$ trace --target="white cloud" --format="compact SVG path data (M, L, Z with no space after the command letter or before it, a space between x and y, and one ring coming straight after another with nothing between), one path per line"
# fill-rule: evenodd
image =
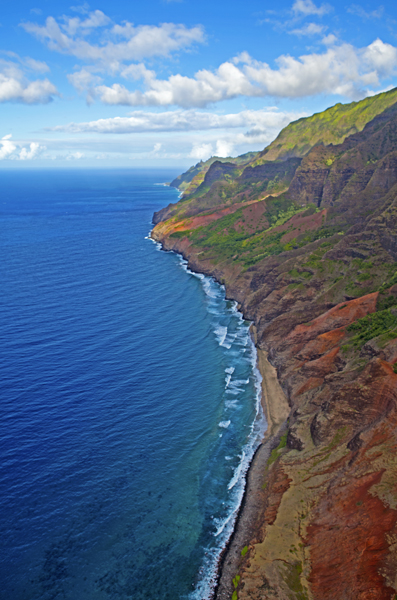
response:
M62 28L71 36L73 36L80 30L89 30L94 29L105 26L111 23L111 19L105 15L101 10L97 10L90 13L86 19L82 20L77 17L69 18L71 17L63 17L64 24L63 22Z
M228 157L232 156L234 148L234 144L232 142L225 140L218 140L216 144L216 148L215 155L219 157Z
M110 18L100 11L89 12L87 17L83 20L78 17L69 18L65 16L60 23L52 16L47 18L44 26L29 22L21 24L24 29L46 43L51 50L70 55L82 60L101 64L103 68L116 72L124 62L140 60L151 57L160 56L165 57L174 52L191 47L194 43L202 43L204 39L204 33L202 27L196 26L189 28L181 24L165 23L158 26L145 25L135 26L131 23L127 22L107 28L100 43L90 43L89 38L91 31L111 24Z
M72 152L70 153L64 157L60 157L60 158L64 158L69 161L72 160L79 160L85 158L85 154L81 152Z
M298 29L295 29L289 32L290 33L299 36L309 36L321 34L326 30L326 27L324 26L313 23L309 23Z
M397 64L397 48L387 43L383 42L378 38L365 49L363 53L363 56L368 66L376 71L377 77L381 76L389 76L395 73Z
M103 82L102 78L94 74L86 68L84 68L79 71L67 75L68 80L75 88L79 93L88 92L87 97L87 102L91 103L95 94L93 90L94 86Z
M71 133L113 133L122 134L148 132L185 131L199 131L215 129L257 128L261 132L279 130L293 120L305 115L301 113L280 111L271 107L263 110L245 110L238 113L220 114L190 110L179 110L156 113L152 112L135 111L128 117L118 117L80 123L72 123L51 128L52 131L63 131Z
M28 104L43 103L47 103L52 100L54 96L59 95L57 89L48 79L29 81L22 70L20 66L13 62L0 59L0 102L16 102Z
M16 146L11 140L12 135L10 134L9 134L5 136L0 140L1 147L0 148L0 160L3 160L10 157L14 152L16 150Z
M189 157L190 157L196 160L206 160L212 156L213 154L213 148L212 144L208 143L202 143L204 144L192 146L193 147L189 155Z
M323 37L323 39L321 41L324 45L329 46L333 45L337 42L338 38L333 34L328 34L327 36Z
M36 142L31 142L28 150L26 147L23 147L19 154L19 159L22 160L31 160L37 157L42 152L47 149L46 148L45 146L40 146L40 144Z
M192 107L204 107L211 103L242 96L259 96L263 95L261 90L254 86L249 80L243 70L231 62L225 62L214 72L204 70L198 71L193 79L179 74L170 76L169 80L159 80L153 77L147 77L145 83L148 89L144 92L138 91L130 91L120 84L114 84L110 87L106 86L99 86L96 90L103 103L116 105L120 104L134 106L158 106L177 105L185 108Z
M43 61L39 61L34 59L30 57L20 57L16 52L8 51L4 52L8 57L17 61L26 69L36 72L41 73L45 73L51 71L47 64ZM16 69L20 68L14 63L10 62L0 59L0 65L7 65Z
M296 58L289 55L282 55L276 61L276 68L270 67L267 63L253 60L246 52L229 62L223 63L216 71L202 70L197 72L194 77L172 75L166 80L157 79L152 71L141 68L141 73L146 87L145 91L136 90L130 91L123 85L116 83L111 86L98 86L95 91L100 100L106 104L115 105L144 106L165 106L176 105L184 108L204 107L210 104L240 96L263 97L267 96L291 98L307 97L324 93L343 95L355 100L363 97L369 92L365 88L369 85L379 85L380 78L395 74L397 50L394 46L385 43L378 39L367 47L360 49L346 43L329 47L325 52L308 54ZM134 76L139 76L139 70L136 66ZM328 43L334 42L336 38L329 38Z
M49 67L48 66L45 62L36 60L32 58L28 57L22 59L23 64L24 64L31 70L40 73L45 73L50 71Z
M292 9L296 14L300 14L305 16L312 15L322 16L332 11L334 9L328 4L322 4L318 8L312 0L295 0Z
M163 152L163 144L159 142L158 142L154 144L153 149L149 152L147 154L148 157L157 158L166 156L166 153Z
M123 68L120 73L123 78L137 80L142 79L148 81L155 79L156 75L154 71L147 69L143 63L136 64L131 64L127 67Z
M38 157L46 148L45 146L41 146L39 143L35 142L30 143L27 148L19 143L11 141L12 135L9 134L0 139L0 160L10 159L17 160L31 160Z
M32 81L31 82L7 76L6 74L0 72L0 102L19 102L27 104L43 103L47 103L51 101L55 95L59 95L55 87L48 79Z

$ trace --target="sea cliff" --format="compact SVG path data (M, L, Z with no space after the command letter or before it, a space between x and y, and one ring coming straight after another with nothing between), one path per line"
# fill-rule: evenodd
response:
M242 514L224 560L216 597L238 599L393 600L397 592L397 162L397 90L358 102L334 107L288 126L264 152L200 163L172 183L184 192L180 202L155 213L152 237L165 247L183 254L192 269L211 275L226 286L227 296L237 300L245 317L253 321L265 389L263 395L269 423L269 435L258 451L250 471Z

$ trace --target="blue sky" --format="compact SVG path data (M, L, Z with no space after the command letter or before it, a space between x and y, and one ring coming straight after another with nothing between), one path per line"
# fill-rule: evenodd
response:
M338 102L349 102L397 86L397 9L394 3L315 2L311 0L295 0L278 2L185 0L98 1L94 4L77 4L56 0L18 0L2 9L0 17L0 100L1 106L0 167L98 167L187 166L212 155L233 156L265 147L289 121L324 109Z

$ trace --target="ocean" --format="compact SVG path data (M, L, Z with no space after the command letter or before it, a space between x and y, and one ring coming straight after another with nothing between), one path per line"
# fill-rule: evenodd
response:
M265 426L259 400L260 380L248 325L231 301L226 301L224 288L208 277L191 273L181 256L163 251L148 236L153 212L178 199L178 191L162 184L176 176L178 171L120 170L31 170L1 170L2 192L0 203L1 290L0 305L0 541L0 598L6 600L199 600L210 597L219 553L229 537L243 492L245 473Z

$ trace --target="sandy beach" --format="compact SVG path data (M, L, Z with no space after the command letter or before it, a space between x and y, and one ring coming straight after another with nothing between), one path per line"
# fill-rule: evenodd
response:
M265 506L264 491L264 476L267 462L271 452L278 444L279 438L284 432L290 409L286 398L277 378L276 370L269 362L265 351L257 348L257 364L262 377L262 405L268 425L263 441L255 453L247 475L246 489L232 536L221 558L219 581L215 593L215 600L230 600L234 589L232 581L238 571L241 559L241 553L244 548L255 542L258 531L263 523L263 514ZM255 341L255 329L252 325L252 332Z

